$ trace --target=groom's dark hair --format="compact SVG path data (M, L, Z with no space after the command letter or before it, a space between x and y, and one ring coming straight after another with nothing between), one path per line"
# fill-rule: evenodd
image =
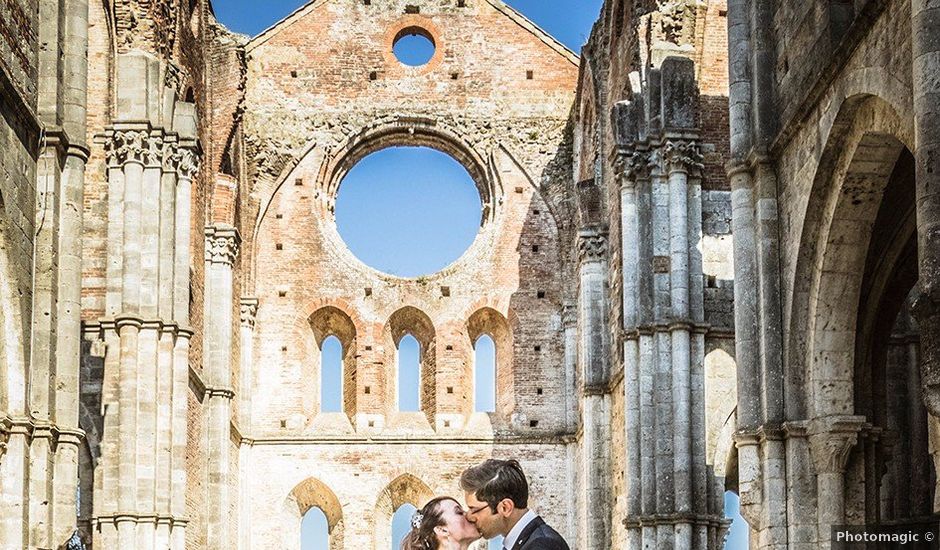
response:
M495 512L498 503L507 498L512 500L516 508L528 508L528 484L524 473L518 461L514 460L507 460L489 459L482 463L468 469L461 474L460 485L465 492L474 494L476 499L487 503L490 509Z

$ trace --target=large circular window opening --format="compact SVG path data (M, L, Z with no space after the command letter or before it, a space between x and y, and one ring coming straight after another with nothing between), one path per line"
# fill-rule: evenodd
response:
M436 45L432 36L428 31L419 27L407 27L398 33L395 38L393 44L393 53L400 62L406 65L414 67L426 65L433 57L436 49Z
M438 272L460 258L473 242L481 227L482 203L478 188L465 168L449 155L427 147L393 147L373 153L360 160L344 177L339 188L335 209L337 229L342 239L355 256L368 265L382 272L401 277L416 277Z

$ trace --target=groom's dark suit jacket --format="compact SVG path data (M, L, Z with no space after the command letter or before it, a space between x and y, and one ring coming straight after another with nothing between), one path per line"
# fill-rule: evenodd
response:
M537 517L528 524L522 532L511 550L570 550L565 540L540 517Z

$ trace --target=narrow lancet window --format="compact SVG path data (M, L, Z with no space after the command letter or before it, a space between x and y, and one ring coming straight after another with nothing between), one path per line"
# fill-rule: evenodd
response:
M340 340L335 336L331 336L324 340L321 349L321 412L342 412L343 382L343 365L342 361L343 349Z
M489 335L483 334L476 342L474 348L474 412L495 412L496 385L496 356L495 343Z
M417 510L415 506L405 503L398 508L392 517L392 535L390 543L390 550L398 550L401 546L402 539L411 530L411 520L415 511Z
M408 334L401 339L398 349L398 363L397 367L398 381L398 410L404 412L411 412L420 411L420 357L421 351L419 342L412 335Z
M303 517L301 524L301 550L329 550L329 531L327 518L322 510L318 507L314 507L309 509Z

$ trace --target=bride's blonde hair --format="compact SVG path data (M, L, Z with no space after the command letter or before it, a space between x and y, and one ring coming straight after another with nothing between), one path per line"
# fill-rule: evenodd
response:
M433 498L420 510L416 511L412 518L412 529L403 537L400 550L438 550L439 544L434 529L439 526L444 525L442 502L447 501L458 502L454 499L446 496Z

